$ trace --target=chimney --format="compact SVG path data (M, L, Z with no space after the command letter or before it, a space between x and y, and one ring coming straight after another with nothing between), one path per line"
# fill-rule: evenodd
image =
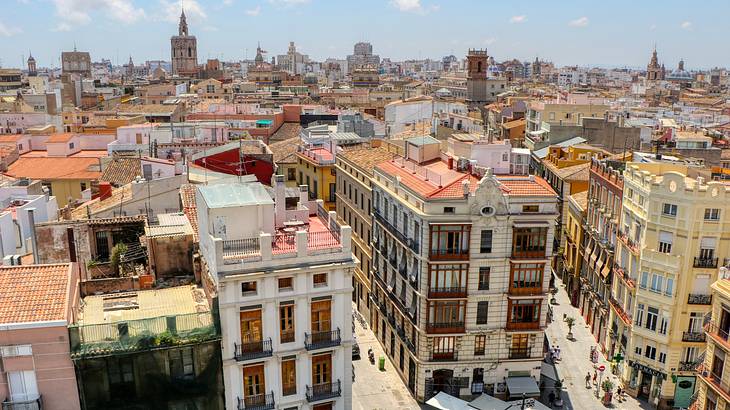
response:
M28 220L29 226L31 230L31 240L33 251L33 263L38 265L37 239L34 215L35 208L31 208L27 210L28 216Z
M286 207L286 195L285 190L284 175L274 175L274 193L275 209L275 213L278 214L285 211Z
M462 182L463 194L466 199L469 195L470 191L470 181L467 179L466 179Z
M300 185L299 188L299 202L300 206L301 206L305 205L303 204L308 201L308 185Z
M447 161L448 167L449 170L453 169L453 157L449 156Z

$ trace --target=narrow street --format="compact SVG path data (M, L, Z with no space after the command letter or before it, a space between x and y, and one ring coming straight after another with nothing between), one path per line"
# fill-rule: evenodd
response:
M596 386L592 384L590 389L586 388L585 379L586 374L590 372L592 378L594 371L594 365L589 358L591 347L597 345L596 341L585 322L578 309L570 305L569 298L560 280L556 278L555 285L560 289L556 295L557 305L552 305L553 313L553 321L548 327L546 334L552 347L559 346L561 350L560 359L556 365L559 376L564 380L564 410L603 408L602 402L596 396ZM623 402L617 403L615 393L614 399L610 408L631 410L638 409L652 409L649 405L627 395ZM611 379L617 388L619 382L618 377L610 374L610 365L603 355L599 353L599 359L595 366L603 365L606 369L603 373L603 381L607 378ZM575 323L572 329L574 340L567 340L568 327L563 320L563 314L575 318Z

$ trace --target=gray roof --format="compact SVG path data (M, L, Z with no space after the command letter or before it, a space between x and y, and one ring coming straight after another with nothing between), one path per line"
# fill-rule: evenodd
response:
M537 150L533 151L533 154L538 158L543 159L548 155L550 146L568 147L586 142L587 140L581 137L573 137L573 138L566 140L556 144L551 144L544 148Z
M406 139L407 142L416 146L420 146L430 144L440 144L440 141L433 137L426 135L423 136L419 136L413 137Z
M203 186L198 187L204 200L209 208L219 208L261 204L274 204L274 203L264 186L258 182L252 183L225 183Z

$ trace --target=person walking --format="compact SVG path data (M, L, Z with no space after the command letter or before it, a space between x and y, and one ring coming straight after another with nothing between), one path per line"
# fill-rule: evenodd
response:
M586 376L585 377L585 382L586 388L590 389L591 387L591 377L590 372L587 372Z
M592 381L594 385L597 383L597 371L594 370L594 372L593 376Z
M555 357L559 362L560 358L561 350L559 345L557 345L555 351Z

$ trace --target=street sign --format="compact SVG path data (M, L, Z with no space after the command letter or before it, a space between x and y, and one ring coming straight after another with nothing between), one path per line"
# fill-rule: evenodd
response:
M604 365L600 365L597 369L600 373L601 372L605 371L605 367Z

